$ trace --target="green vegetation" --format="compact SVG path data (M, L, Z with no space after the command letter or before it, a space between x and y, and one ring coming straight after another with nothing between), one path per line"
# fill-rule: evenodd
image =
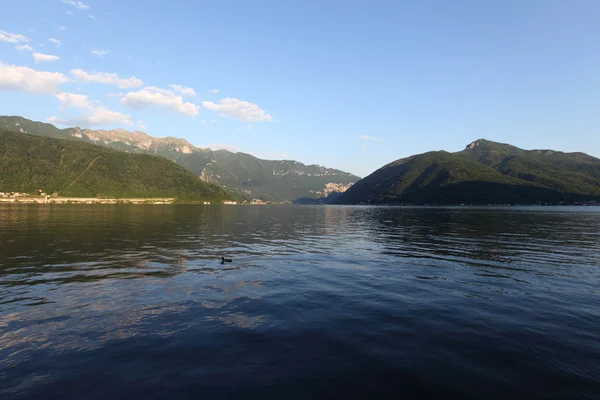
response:
M120 198L137 197L160 198L164 197L175 198L179 201L217 201L230 199L229 195L222 189L215 185L203 182L190 172L170 161L161 157L141 154L130 154L90 144L4 131L0 130L0 191L8 191L36 193L40 188L49 194L71 197L99 197Z
M334 202L342 204L501 204L567 203L579 201L600 200L600 160L582 153L565 153L548 150L522 150L510 145L478 139L461 152L451 153L442 151L425 153L396 161L385 166L358 182Z
M249 199L259 199L270 202L291 201L304 197L315 198L318 191L322 191L328 183L337 183L346 185L358 181L358 177L345 172L316 165L306 165L292 160L263 160L242 152L234 153L223 150L198 149L181 139L165 138L159 145L147 147L139 145L133 140L129 143L119 140L104 141L100 140L93 141L89 138L100 138L106 131L83 130L76 128L59 129L50 124L35 122L22 117L12 116L0 117L0 127L12 131L97 144L126 152L158 155L175 162L205 180L221 186L235 197ZM182 152L181 147L187 144L193 148L191 153ZM147 140L154 139L148 136Z

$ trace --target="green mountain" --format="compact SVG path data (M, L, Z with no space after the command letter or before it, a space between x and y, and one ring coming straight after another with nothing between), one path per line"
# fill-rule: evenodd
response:
M94 130L75 128L58 129L52 124L31 121L22 117L6 117L0 117L0 128L36 135L87 142L133 153L141 153L159 155L173 161L192 172L204 181L217 184L236 196L248 199L260 199L266 201L292 201L299 198L324 198L330 195L332 190L343 192L360 178L339 170L316 165L305 165L296 161L284 160L264 160L242 152L235 153L223 150L202 149L194 146L185 140L171 137L163 138L155 138L139 131L129 132L121 129L109 130Z
M340 196L335 202L341 204L462 204L517 204L552 203L600 200L600 160L582 153L565 153L548 150L523 150L507 144L497 143L481 139L470 144L462 152L450 153L444 151L430 152L394 161L361 180Z
M35 193L40 189L49 194L71 197L108 197L112 198L143 197L153 198L162 197L175 198L179 201L218 201L231 199L229 195L222 189L215 185L203 182L192 173L162 157L139 154L131 154L91 144L5 131L0 127L0 191Z

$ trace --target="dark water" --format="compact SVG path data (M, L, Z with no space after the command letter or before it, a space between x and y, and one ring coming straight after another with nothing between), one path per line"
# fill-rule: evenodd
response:
M564 399L600 398L600 208L460 209L260 206L89 206L0 206L0 398L67 399L286 398L397 398ZM216 262L222 254L234 258L230 265Z

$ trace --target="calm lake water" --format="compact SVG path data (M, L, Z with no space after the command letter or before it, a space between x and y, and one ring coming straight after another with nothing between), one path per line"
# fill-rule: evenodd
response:
M294 398L393 398L566 399L600 398L600 208L406 208L310 206L26 206L0 205L0 398L65 399ZM221 265L220 256L233 257L233 263Z

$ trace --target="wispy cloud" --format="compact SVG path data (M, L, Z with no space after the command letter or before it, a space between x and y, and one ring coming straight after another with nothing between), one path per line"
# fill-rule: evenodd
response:
M111 51L109 50L92 50L91 53L99 57L100 58L105 58L103 57Z
M153 87L146 87L135 92L129 92L121 99L121 103L127 107L138 110L155 108L175 111L182 115L192 117L197 116L198 112L199 106L189 102L184 102L183 97L176 94L169 90Z
M104 107L97 107L90 112L78 117L67 119L63 119L52 116L46 119L49 122L64 125L75 125L85 127L91 127L105 125L122 124L132 126L131 116L110 110Z
M16 44L23 43L28 43L29 39L25 36L21 34L15 34L0 30L0 41L5 42Z
M61 92L56 95L57 99L61 102L61 111L70 108L74 108L87 109L91 108L91 104L88 99L86 95L77 94L73 93Z
M62 46L62 42L61 41L54 38L49 38L48 41L53 43L57 46L60 47Z
M73 12L69 10L66 12L67 15L72 16L73 14Z
M0 90L8 90L39 94L54 94L60 91L59 86L70 81L65 75L55 72L38 71L24 66L8 65L0 63Z
M219 89L210 89L206 90L206 92L215 94L219 93Z
M88 15L89 18L93 20L95 20L95 16L92 15Z
M127 78L120 78L116 73L96 72L89 72L79 69L74 69L70 71L73 76L78 82L87 83L97 83L109 85L114 85L120 88L133 88L143 86L143 81L134 76Z
M60 57L53 55L35 52L32 54L36 63L43 62L52 62L56 61L60 59Z
M208 148L214 151L219 150L225 150L236 153L241 151L241 149L237 146L229 144L209 144L205 145L200 145L195 147L207 149Z
M26 44L22 44L15 47L16 50L21 51L29 51L29 52L33 51L33 49L30 45Z
M138 129L145 130L146 128L146 126L143 120L139 120L137 123L138 127Z
M80 1L72 0L62 0L63 3L70 5L78 9L79 10L85 10L90 8L88 5Z
M359 139L362 140L376 141L380 141L380 139L372 136L366 135L359 135Z
M204 101L201 103L204 108L217 112L222 116L231 117L240 120L252 122L270 122L273 120L272 116L261 109L255 104L234 98L223 98L218 104L210 101Z
M59 30L62 31L67 31L67 29L66 27L59 24L45 17L44 16L44 21L48 22L49 23Z
M252 130L253 126L249 124L250 125L248 125L244 127L238 127L237 129L238 131L247 130Z
M279 150L274 151L276 152L265 154L265 157L268 159L279 159L290 158L290 155L284 153Z
M196 93L193 88L188 88L178 85L169 85L174 91L185 97L192 97L196 96Z

